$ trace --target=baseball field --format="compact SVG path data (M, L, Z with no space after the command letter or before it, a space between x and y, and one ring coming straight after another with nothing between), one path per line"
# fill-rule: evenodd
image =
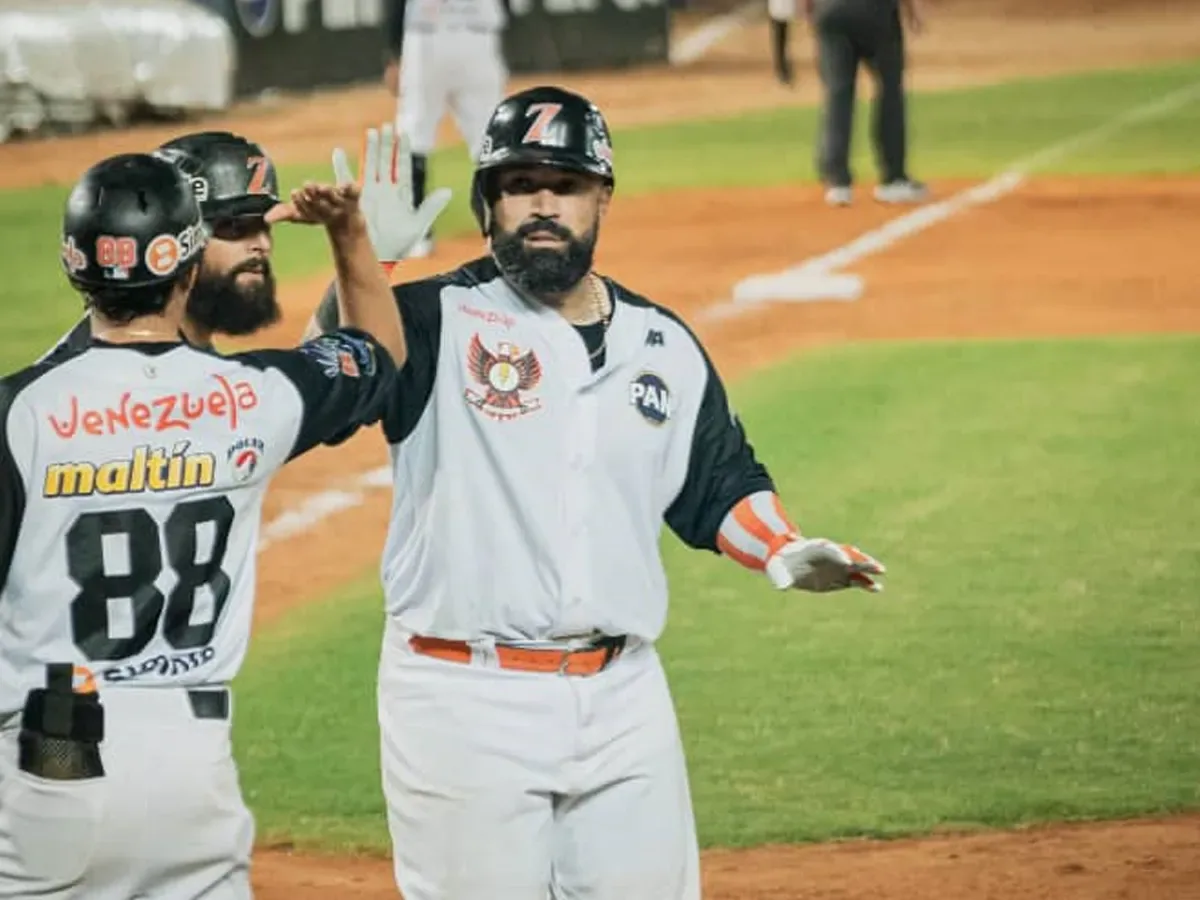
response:
M874 204L866 106L860 106L856 147L859 199L846 210L825 207L812 169L818 93L810 40L802 27L794 39L801 84L789 91L771 80L766 22L747 20L688 67L554 78L595 98L614 124L618 198L601 237L598 268L680 313L706 342L758 451L804 531L855 541L889 565L886 593L824 596L774 593L764 579L663 535L673 598L663 651L684 730L710 900L809 898L912 900L1088 900L1200 898L1200 408L1200 6L1184 0L941 0L910 48L912 169L935 193L922 213ZM374 430L303 458L279 475L266 501L255 639L237 690L235 735L244 791L260 825L255 881L261 900L394 897L379 779L373 684L383 616L376 574L391 495L382 436ZM153 146L182 127L160 126L0 146L0 371L9 372L36 358L80 313L58 267L58 223L68 183L101 155ZM214 123L260 140L280 163L286 186L328 174L332 147L357 148L362 129L391 117L391 100L379 87L238 108ZM293 344L332 272L319 230L290 227L275 232L285 321L248 344ZM455 190L434 258L404 264L398 279L450 268L482 251L466 208L467 155L448 125L432 179ZM740 284L811 262L824 273L860 276L861 296L805 302L733 303ZM702 12L680 15L682 36L700 26Z

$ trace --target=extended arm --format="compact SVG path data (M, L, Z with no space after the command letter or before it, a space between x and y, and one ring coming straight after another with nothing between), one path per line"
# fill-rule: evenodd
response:
M689 546L716 551L749 569L764 572L777 589L792 588L820 592L856 586L874 591L882 589L871 576L884 572L883 566L856 548L820 538L805 538L790 519L765 467L757 461L740 422L729 408L726 393L717 372L706 358L708 378L693 434L688 473L683 488L667 513L667 523Z

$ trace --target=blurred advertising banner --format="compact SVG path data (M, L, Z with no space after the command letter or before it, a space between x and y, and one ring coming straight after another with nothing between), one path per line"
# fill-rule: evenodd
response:
M234 92L241 98L268 90L296 90L377 80L383 68L385 5L391 0L192 0L221 14L230 23L239 52ZM508 0L511 12L504 38L506 62L513 73L626 67L630 65L667 61L669 13L666 0Z
M504 38L506 60L512 72L548 72L570 70L618 68L649 63L666 63L668 56L668 35L669 13L665 0L510 0L510 22Z
M238 64L234 92L241 98L270 90L294 91L377 79L382 71L384 45L384 0L193 0L220 12L231 25L238 47Z

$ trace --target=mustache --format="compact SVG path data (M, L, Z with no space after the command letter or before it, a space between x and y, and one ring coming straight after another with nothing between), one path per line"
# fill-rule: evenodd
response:
M259 274L267 278L271 277L272 272L270 262L266 259L252 258L237 264L230 269L228 275L229 279L235 279L240 274L244 272Z
M536 219L522 225L517 229L516 236L521 239L534 235L547 235L563 241L570 241L574 239L574 235L564 226L552 220L546 219Z

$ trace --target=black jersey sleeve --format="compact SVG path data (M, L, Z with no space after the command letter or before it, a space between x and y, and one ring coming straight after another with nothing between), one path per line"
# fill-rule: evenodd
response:
M405 365L398 370L395 385L388 399L384 423L385 434L389 443L401 443L415 428L431 398L438 362L442 320L440 295L446 281L437 278L394 286L393 290L402 318L408 354ZM331 283L316 311L315 318L322 331L327 333L338 327L336 286ZM336 444L345 439L348 435L336 435L326 443Z
M723 383L707 354L696 340L696 347L703 357L706 369L706 384L692 435L688 470L683 486L666 513L665 520L675 534L690 547L718 552L717 535L727 512L743 498L758 491L775 491L774 484L765 466L758 461L741 423L731 409Z
M26 489L13 455L11 436L17 426L12 422L14 401L21 388L34 379L33 369L28 369L7 378L0 379L0 588L6 583L25 511Z
M373 337L359 330L346 328L322 335L291 350L263 350L237 354L233 358L262 369L277 369L292 383L300 397L302 405L301 422L289 460L340 434L343 440L362 427L377 423L385 413L387 399L392 389L396 370L390 354Z
M89 344L92 336L91 321L90 316L85 314L38 362L56 363L85 349Z

